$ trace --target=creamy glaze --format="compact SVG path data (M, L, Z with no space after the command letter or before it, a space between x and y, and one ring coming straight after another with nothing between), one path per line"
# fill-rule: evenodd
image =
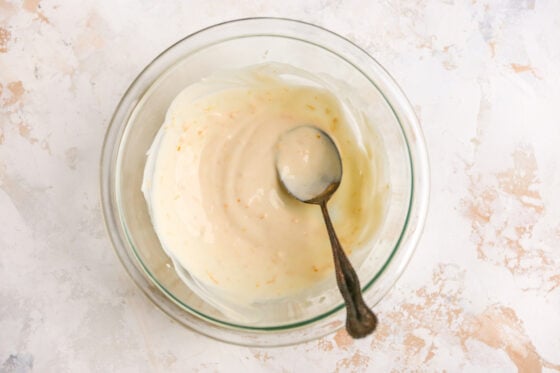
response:
M293 77L294 70L283 65L269 64L214 76L188 87L178 95L170 106L165 121L149 151L143 187L155 230L165 251L173 260L180 274L186 272L204 291L204 296L225 299L231 304L249 304L292 296L315 285L333 272L330 245L319 208L296 201L282 189L277 179L275 165L276 145L281 135L302 124L312 124L328 133L334 140L340 152L344 170L342 181L329 206L339 239L348 253L361 247L371 239L377 229L383 206L379 203L372 159L376 154L350 127L339 101L328 91L321 87L297 83L285 75L287 69Z

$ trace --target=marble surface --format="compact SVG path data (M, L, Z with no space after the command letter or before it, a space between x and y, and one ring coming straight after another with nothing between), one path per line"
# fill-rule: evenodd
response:
M560 4L556 0L383 1L297 0L273 1L137 1L0 0L0 372L54 372L315 371L489 371L560 372ZM213 341L177 325L155 307L137 290L120 265L104 231L98 198L98 165L102 141L111 113L127 86L144 65L171 43L198 29L228 19L262 15L292 17L325 26L362 45L388 69L405 89L420 118L429 148L432 168L432 199L425 232L409 268L383 302L375 308L383 322L375 336L354 342L342 331L317 341L290 347L267 349L239 347Z

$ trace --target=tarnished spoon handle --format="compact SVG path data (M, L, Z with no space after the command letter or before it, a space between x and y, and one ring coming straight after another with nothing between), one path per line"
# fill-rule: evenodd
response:
M351 263L343 250L341 245L337 237L328 212L326 201L320 203L322 212L328 232L332 248L335 267L336 278L338 286L345 303L347 312L346 328L350 336L354 338L361 338L366 336L373 332L377 325L377 318L363 300L359 279Z

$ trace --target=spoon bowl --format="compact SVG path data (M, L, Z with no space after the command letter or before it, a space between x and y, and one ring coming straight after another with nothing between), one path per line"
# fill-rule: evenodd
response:
M302 125L289 130L282 135L277 143L276 156L276 165L278 176L287 191L295 198L303 202L317 204L324 199L328 200L337 189L340 184L342 176L342 162L337 148L331 137L321 129L310 125Z

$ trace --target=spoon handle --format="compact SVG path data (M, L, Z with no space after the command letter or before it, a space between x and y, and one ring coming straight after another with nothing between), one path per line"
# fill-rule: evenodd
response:
M363 300L359 279L351 263L345 253L337 237L326 206L327 201L321 201L320 206L325 222L332 247L336 278L338 286L345 303L347 312L346 325L346 329L350 336L354 338L361 338L366 336L373 332L377 325L377 318Z

